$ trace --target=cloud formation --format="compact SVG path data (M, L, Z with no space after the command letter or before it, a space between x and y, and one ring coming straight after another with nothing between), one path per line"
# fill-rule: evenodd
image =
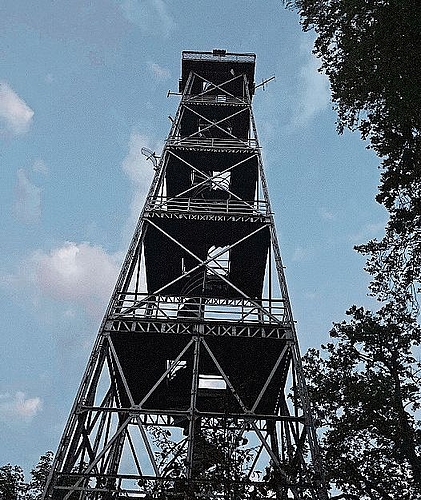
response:
M35 285L44 296L60 301L75 303L90 315L96 317L101 317L107 302L111 295L118 273L120 265L120 254L110 255L103 248L85 243L66 242L63 246L54 249L47 253L40 250L34 253L31 259L31 264L33 268L32 274Z
M41 174L46 175L48 174L48 168L44 162L44 161L40 159L36 159L34 163L33 164L33 171Z
M22 222L28 224L33 224L39 222L41 215L41 189L30 181L25 173L24 169L19 169L17 172L17 178L15 194L15 200L14 211L17 219Z
M150 62L149 61L148 66L148 67L150 71L153 75L157 81L163 81L168 80L171 76L171 75L170 71L166 68L162 67L156 63Z
M0 394L0 419L10 419L10 418L28 421L32 419L42 408L42 402L39 397L27 398L24 392L18 391L13 397L10 393Z
M299 246L294 249L294 252L291 259L292 262L301 262L307 260L309 256L309 251L306 249L300 246Z
M49 251L37 250L19 263L19 267L16 273L0 276L0 285L15 295L23 292L30 298L33 305L44 313L49 309L45 300L52 300L62 305L61 317L71 318L80 314L74 314L74 309L87 314L96 321L101 319L115 284L119 271L122 259L122 253L109 254L102 247L85 243L68 242ZM53 306L57 314L57 305Z
M301 46L301 53L310 54L310 56L306 62L301 68L299 75L297 103L295 109L295 113L292 119L292 126L297 127L306 126L312 119L315 115L329 107L330 99L330 91L328 78L317 70L320 65L320 61L311 53L312 43L305 42Z
M386 223L384 220L383 222L371 223L364 224L360 229L359 232L349 235L349 240L355 245L359 245L371 239L376 238L380 238L383 236Z
M27 132L31 124L34 112L10 86L6 81L0 81L0 135L6 136L9 135L20 135Z
M320 216L323 220L332 221L336 220L336 214L324 207L320 207L318 210L318 212Z
M167 38L175 27L175 23L164 0L145 0L141 1L135 0L121 0L120 4L124 17L130 22L138 26L143 34L156 36L157 35Z

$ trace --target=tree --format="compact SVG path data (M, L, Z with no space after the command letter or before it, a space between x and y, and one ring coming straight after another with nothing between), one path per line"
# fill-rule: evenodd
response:
M322 352L310 349L305 358L305 366L317 416L325 431L321 441L328 477L343 493L338 498L372 499L417 498L421 497L420 442L421 429L415 418L420 407L419 376L420 367L413 353L421 342L420 328L417 322L419 285L421 280L421 95L419 91L421 82L421 11L418 0L291 0L288 4L298 10L304 31L313 29L316 33L314 52L321 60L321 70L329 77L339 134L346 129L357 130L381 159L381 177L377 199L390 213L382 241L373 240L356 248L367 257L366 270L371 274L370 294L377 298L380 304L378 312L373 312L352 306L348 312L351 321L335 324L330 333L333 341L322 347Z
M53 452L48 451L43 455L41 456L37 465L31 471L31 479L26 488L26 496L25 500L40 500L45 486L47 481L50 470L52 465L53 457Z
M53 453L48 450L40 459L37 465L31 471L31 479L29 483L25 483L23 470L20 466L7 464L0 468L0 500L40 500L52 465Z
M196 445L193 454L194 481L193 486L189 485L185 473L185 463L187 459L187 438L182 443L175 441L170 430L158 426L154 426L149 429L152 433L154 442L157 465L162 476L166 478L164 482L149 481L143 482L141 486L146 487L147 493L145 498L167 498L168 494L181 498L185 494L190 498L202 497L207 498L225 497L230 498L253 499L266 494L264 486L254 485L249 476L256 453L259 447L249 447L247 438L243 436L239 437L239 430L234 428L219 429L211 428L197 430L195 437Z
M18 500L21 498L24 491L24 476L22 468L16 465L6 464L0 468L0 498L3 500Z
M385 206L390 215L384 240L374 249L375 242L371 242L371 249L382 250L391 262L399 262L410 286L421 281L420 263L421 243L419 236L421 228L421 92L421 11L418 0L291 0L288 4L298 10L304 31L313 29L317 33L313 51L321 60L321 71L327 74L330 81L333 102L338 114L337 126L340 133L345 129L358 130L382 160L380 167L382 171L377 201Z
M364 138L369 138L372 147L383 160L384 170L379 198L387 207L391 207L399 194L399 190L408 186L419 171L421 155L421 96L419 90L421 83L421 53L419 49L421 42L421 13L418 0L296 0L288 3L298 9L304 30L314 29L317 35L313 52L322 60L321 71L325 72L330 80L332 95L338 114L338 127L341 132L345 127L359 130Z
M421 331L413 316L400 304L389 302L376 313L353 307L348 311L351 321L335 324L331 334L334 341L322 347L325 356L313 348L305 355L305 369L309 384L310 395L318 422L324 431L321 442L328 480L345 493L347 498L392 500L397 498L410 500L421 496L421 428L415 414L420 407L420 365L411 352L414 345L421 341Z

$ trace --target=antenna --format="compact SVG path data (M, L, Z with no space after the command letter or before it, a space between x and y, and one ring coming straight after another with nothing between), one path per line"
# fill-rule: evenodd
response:
M157 170L158 157L156 156L155 152L154 152L147 148L141 148L141 152L146 158L146 159L151 161L153 165L154 170Z
M265 89L265 85L271 81L275 79L275 75L274 75L264 80L262 78L262 82L260 84L256 85L255 85L254 89L256 89L260 87L262 87L263 92Z

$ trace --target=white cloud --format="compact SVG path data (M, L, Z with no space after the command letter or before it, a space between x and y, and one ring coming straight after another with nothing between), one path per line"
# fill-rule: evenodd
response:
M292 126L299 127L306 126L312 120L315 115L329 107L330 99L330 91L328 78L317 70L320 65L320 61L312 54L312 43L310 44L306 41L301 46L301 52L309 55L308 59L301 69L299 75L297 102L295 108L295 112L292 118Z
M44 320L51 321L48 312L51 308L47 300L52 300L61 305L61 315L57 309L57 305L53 305L53 317L70 319L77 316L82 312L86 313L96 321L101 319L115 284L123 257L122 253L108 254L102 247L84 243L68 242L47 252L40 250L35 251L28 257L20 262L17 272L0 276L0 286L12 293L14 297L19 297L23 292L29 301L37 310L41 311Z
M40 250L34 253L28 265L33 269L27 274L32 276L35 285L44 296L60 301L73 303L84 309L89 314L95 317L102 317L107 301L110 297L118 274L121 258L120 254L110 255L98 246L93 246L88 243L81 243L67 242L62 246L54 249L47 253Z
M309 254L308 250L305 249L300 246L298 247L296 247L292 256L291 261L294 262L299 262L307 260Z
M152 162L145 157L141 152L142 148L147 148L153 151L160 152L162 146L158 143L154 143L151 139L139 133L133 132L130 138L128 155L123 159L122 167L123 171L128 175L134 186L134 192L131 203L131 211L129 220L127 225L126 232L132 232L142 209L153 177L154 171Z
M156 35L168 37L176 25L172 17L166 4L163 0L121 0L120 4L124 17L130 22L138 26L145 35Z
M0 135L21 135L28 131L34 114L33 110L22 100L6 82L0 80Z
M365 224L358 233L355 233L349 236L349 240L354 244L357 245L365 243L369 240L374 238L381 239L384 233L385 221L382 222Z
M304 293L305 298L310 300L313 301L319 298L319 294L315 292L308 292Z
M15 203L14 208L17 219L24 223L31 224L39 222L41 215L41 189L30 181L25 173L24 169L19 169L17 172L17 179L15 195Z
M171 75L170 71L166 68L164 68L155 63L151 62L148 62L148 67L149 69L152 73L157 81L163 81L168 80L171 76Z
M331 221L336 220L336 216L334 213L323 207L322 206L319 210L319 214L322 219Z
M45 175L48 174L48 168L45 163L40 159L36 159L32 167L34 172L40 173Z
M39 397L27 398L25 393L18 391L13 397L10 393L0 394L0 419L5 419L9 420L11 418L16 419L20 419L28 421L32 419L42 408L42 402Z

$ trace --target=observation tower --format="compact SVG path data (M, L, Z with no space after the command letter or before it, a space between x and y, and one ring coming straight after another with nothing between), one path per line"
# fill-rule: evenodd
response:
M45 500L178 499L261 499L327 499L321 472L316 436L312 421L293 318L273 218L252 109L254 90L255 55L215 50L211 52L183 51L179 87L181 99L161 156L148 152L155 174L126 257L92 351L58 449L44 495Z

